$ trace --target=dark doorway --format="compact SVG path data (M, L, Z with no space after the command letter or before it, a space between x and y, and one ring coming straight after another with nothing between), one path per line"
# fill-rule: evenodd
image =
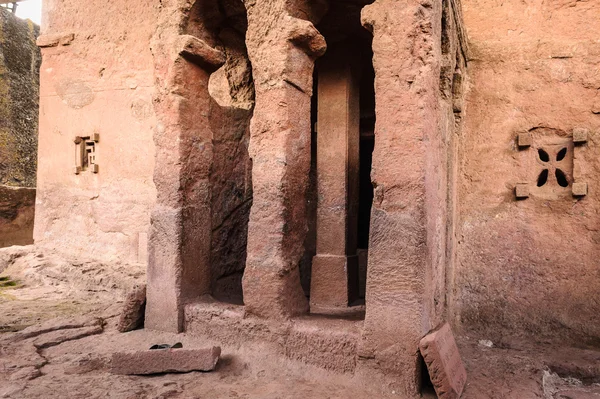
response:
M341 48L351 48L350 55L347 60L352 70L353 79L358 82L358 90L350 90L348 102L359 102L359 107L353 109L359 110L359 126L356 132L358 145L358 166L355 162L349 167L358 168L358 173L354 172L349 174L354 181L348 180L348 208L346 241L352 249L347 252L348 262L349 306L364 304L367 271L371 208L373 200L373 186L371 180L372 155L375 144L375 91L374 86L375 74L373 66L372 34L362 27L360 20L361 9L372 1L355 2L332 1L328 12L316 27L327 40L328 49L323 58L316 61L311 121L313 126L312 139L312 151L313 161L311 171L311 186L307 198L309 205L309 232L310 242L305 245L307 252L315 253L315 229L317 195L316 172L317 167L315 159L319 154L316 144L318 134L326 134L325 130L319 128L318 114L317 109L323 100L318 98L318 86L321 65L326 58L337 57ZM303 286L308 296L310 286L311 266L307 264L301 270ZM350 268L350 257L358 258L357 267Z

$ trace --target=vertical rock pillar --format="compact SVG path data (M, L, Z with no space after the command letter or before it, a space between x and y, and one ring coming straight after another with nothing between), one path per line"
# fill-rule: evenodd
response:
M309 176L311 149L311 133L310 118L314 59L325 52L325 42L311 22L293 17L290 12L290 2L285 0L256 0L246 2L248 17L248 27L246 39L249 57L252 63L255 86L255 111L251 122L249 151L252 161L253 203L249 220L247 258L243 282L244 303L248 312L266 318L285 318L308 311L308 303L300 284L299 263L304 252L303 243L307 231L306 208L306 194Z
M181 34L182 19L187 15L181 12L180 0L164 1L162 16L152 43L157 83L155 98L155 110L159 120L154 137L156 148L156 159L154 181L157 191L157 200L152 213L148 252L146 328L163 331L180 332L184 329L183 320L184 305L210 292L211 198L209 179L213 156L212 145L212 132L209 122L210 97L208 91L209 75L226 61L223 54L195 36Z
M317 213L317 253L313 260L312 268L310 306L312 312L345 307L358 295L358 266L357 249L359 161L360 129L359 82L356 69L352 68L351 49L345 45L327 53L319 63L318 76L317 157L318 202Z
M447 167L438 155L443 151L440 122L440 77L442 1L420 0L377 0L362 10L361 20L364 26L373 33L376 104L375 148L373 153L372 176L374 195L371 220L366 298L366 316L358 353L360 361L358 366L365 374L377 369L389 376L410 396L418 393L420 382L419 340L436 324L437 315L431 307L429 298L433 297L432 272L435 259L445 248L443 235L435 219L437 210L446 206L444 201L438 201L437 194L444 185L438 176Z

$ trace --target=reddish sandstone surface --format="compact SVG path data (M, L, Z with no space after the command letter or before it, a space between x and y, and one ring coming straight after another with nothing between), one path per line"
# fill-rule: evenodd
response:
M524 1L463 0L464 19L458 1L400 0L357 1L348 9L333 1L329 12L324 1L254 0L89 2L82 13L80 0L48 0L41 44L43 51L39 185L35 237L40 253L19 255L12 268L43 281L62 281L56 294L47 286L11 290L15 300L2 303L15 326L28 320L21 307L58 315L65 298L72 302L69 312L95 311L111 319L105 303L148 270L146 327L173 333L188 329L200 338L226 340L231 354L244 357L244 344L265 350L250 361L263 366L264 358L279 359L261 376L232 367L217 372L237 374L242 393L267 396L286 389L280 379L287 375L294 383L288 395L328 396L338 386L341 397L350 392L376 396L416 394L420 384L419 339L447 320L457 334L469 377L464 397L573 397L596 389L595 352L588 350L600 337L598 259L599 166L596 154L600 131L597 1ZM315 216L327 220L313 202L326 206L338 179L316 186L311 112L314 68L347 24L369 36L373 70L375 138L371 176L373 188L364 316L308 315L311 260L316 253ZM346 248L337 251L337 274L326 272L313 285L339 308L349 286L327 284L328 276L344 277L354 250L342 211L330 241ZM98 172L73 173L74 159L63 155L73 148L73 137L98 135ZM109 323L103 333L84 338L77 332L57 349L89 340L90 352L106 350L104 340L145 339L140 331L117 338ZM307 366L285 360L283 356L347 373L335 387ZM72 272L87 287L81 299L63 284ZM351 209L344 197L353 187L335 189L331 205ZM95 282L115 284L84 300ZM212 373L207 384L195 378L196 388L221 387ZM273 391L255 391L250 381L267 384L271 377ZM99 369L93 372L107 386L110 379ZM37 293L48 301L22 302ZM26 378L40 373L30 368L19 372ZM578 345L571 353L555 348ZM210 302L208 296L237 305ZM57 254L77 259L63 262Z
M0 397L15 398L52 398L77 397L100 398L266 398L409 398L384 383L363 377L358 373L336 373L273 353L267 345L236 342L226 345L202 335L174 334L139 330L120 334L117 329L120 310L124 303L126 287L117 283L127 281L129 286L141 280L139 276L115 275L116 279L95 280L107 266L89 262L77 265L55 256L34 251L29 247L15 248L0 250L1 268L8 267L1 275L20 281L17 287L0 289ZM473 335L461 335L456 338L467 369L468 379L462 398L473 399L497 398L510 399L544 398L549 399L587 399L599 394L600 354L590 349L566 347L559 349L545 341L533 343L511 338L490 344ZM205 373L166 374L151 376L118 376L110 373L110 359L114 352L144 350L154 344L182 342L185 348L203 348L214 344L222 346L222 355L215 372ZM82 275L77 268L83 267L88 271ZM109 270L120 269L114 264Z
M600 136L600 116L596 109L600 93L600 54L598 50L600 3L596 1L534 1L530 2L512 1L464 0L463 4L465 25L470 42L469 83L465 99L466 115L460 142L456 263L447 270L452 288L449 292L449 311L455 327L484 333L494 340L517 334L537 339L541 336L558 342L595 343L600 335L600 291L598 275L600 195L595 182L600 180L600 166L597 155ZM516 183L528 183L530 198L515 201L513 190ZM587 183L588 195L575 198L570 191L572 181ZM516 140L519 133L530 133L534 144L528 148L519 148ZM588 142L573 145L571 137L580 128L588 131ZM556 166L563 168L569 180L568 187L560 187L554 172ZM543 187L537 187L539 174L548 167L551 173ZM567 148L567 156L559 163L556 158L561 148ZM547 163L539 158L538 149L547 151L549 158Z

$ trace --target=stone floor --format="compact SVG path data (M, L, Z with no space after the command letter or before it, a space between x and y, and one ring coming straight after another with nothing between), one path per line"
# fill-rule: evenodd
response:
M353 374L336 373L288 359L271 351L268 347L254 344L225 345L200 336L178 335L139 330L124 334L117 332L116 325L125 288L144 277L139 272L121 265L106 266L88 262L77 263L61 260L50 254L40 254L30 249L0 250L0 311L0 398L293 398L404 398L401 394L388 385ZM600 398L600 353L592 349L562 347L553 343L510 340L494 343L479 337L462 335L457 338L468 373L468 383L462 397L472 399L497 398L591 399ZM119 376L110 374L110 357L115 351L146 349L153 344L182 342L184 347L191 348L221 344L223 350L221 359L214 372L157 375L153 376Z

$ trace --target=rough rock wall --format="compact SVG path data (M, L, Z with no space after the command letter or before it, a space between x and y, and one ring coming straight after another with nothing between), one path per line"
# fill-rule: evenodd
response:
M42 47L43 61L40 77L41 81L38 186L34 237L37 244L50 246L61 252L75 256L79 254L105 261L116 260L145 262L150 210L156 196L152 175L154 168L154 146L152 134L156 124L152 102L154 89L153 61L150 49L150 39L156 28L155 23L159 3L149 0L139 0L123 2L89 2L84 5L76 0L44 0L43 32L37 43ZM78 136L89 137L100 135L95 149L98 174L89 169L75 175L76 158L74 139Z
M372 178L375 189L371 220L366 300L366 317L358 354L361 367L400 377L396 380L410 395L418 393L420 382L418 343L420 338L444 319L446 310L445 292L446 288L447 242L452 241L447 233L454 219L453 207L447 205L453 194L453 167L455 155L454 135L457 130L452 88L464 63L456 31L459 21L453 9L455 2L407 1L402 2L379 0L362 10L363 25L373 32L376 105L375 146L373 154Z
M252 113L251 109L220 106L212 103L211 116L211 123L213 127L214 156L211 175L212 219L211 259L211 292L215 298L242 303L242 277L245 267L249 215L252 203L251 164L248 154L249 123Z
M254 89L251 65L246 51L245 36L247 27L246 10L241 0L228 0L222 2L224 15L218 34L226 60L223 66L212 74L209 81L209 93L212 99L210 106L210 123L212 132L213 156L210 179L212 223L211 256L211 292L214 297L223 300L242 303L242 278L246 262L246 251L249 215L252 204L252 185L251 176L252 166L248 152L249 138L249 124L253 113L254 101Z
M470 89L466 98L468 111L460 144L460 219L457 230L459 244L452 303L456 325L484 333L493 340L508 335L532 335L595 341L600 337L600 285L598 259L600 255L600 187L600 165L597 154L600 141L600 54L598 42L600 35L600 1L517 1L463 0L464 14L471 45ZM517 183L526 183L530 198L516 201L514 190ZM573 145L573 131L580 128L588 130L588 141ZM572 196L573 182L587 183L588 193L582 197ZM531 145L518 147L518 133L529 134ZM555 173L556 168L565 171L567 187L562 187ZM540 175L544 169L550 170L546 182ZM562 148L568 149L561 161L559 153Z
M41 57L35 41L39 33L39 27L28 21L21 20L4 8L0 7L0 247L31 244L33 240L33 230L37 157L38 125L39 72Z
M0 248L16 245L27 245L33 243L33 228L35 205L35 198L36 190L32 188L19 187L15 187L0 185Z
M35 187L36 181L39 81L39 70L41 59L40 52L35 43L37 37L39 33L39 27L31 22L19 19L6 9L0 7L0 184L15 186Z
M148 275L148 301L145 325L157 330L183 331L183 306L207 294L233 301L241 302L241 275L245 265L247 223L252 194L248 150L248 127L253 105L252 77L244 42L245 24L245 9L241 1L187 0L163 1L156 24L157 28L152 40L152 49L157 86L155 108L159 122L154 137L157 147L154 181L157 188L157 202L152 214L152 227L150 237Z

